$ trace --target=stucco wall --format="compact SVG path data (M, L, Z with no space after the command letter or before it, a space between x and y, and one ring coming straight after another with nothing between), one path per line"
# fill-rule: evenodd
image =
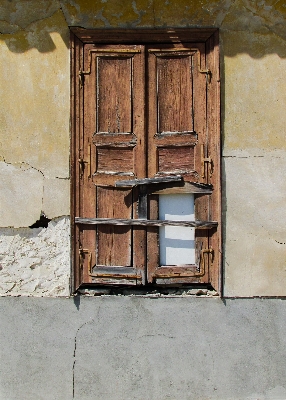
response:
M286 167L285 155L286 95L284 80L286 65L286 26L285 22L286 10L283 2L236 0L207 1L173 0L144 0L131 2L74 0L47 0L13 1L3 0L0 6L0 85L2 89L0 115L1 138L0 143L0 225L1 229L0 252L0 293L13 295L24 294L53 296L67 294L70 269L67 221L69 214L69 59L68 26L96 27L159 27L172 26L183 27L212 26L220 28L221 40L222 114L223 165L224 294L228 296L282 296L286 294L286 270L285 261L286 241L284 223L285 219ZM62 259L60 268L56 257L48 258L55 245L52 238L54 229L60 229L65 240L57 242ZM52 220L51 227L39 229L31 234L29 228L42 213ZM39 259L39 265L50 264L43 275L39 269L31 267L29 256ZM27 279L38 282L23 289L23 282ZM7 242L17 243L17 252ZM33 256L27 255L27 242ZM37 245L43 236L49 238Z
M144 400L286 400L285 370L286 344L286 302L281 299L230 299L222 300L218 298L146 298L122 296L84 297L73 298L1 298L0 351L1 356L0 371L0 398L4 400Z

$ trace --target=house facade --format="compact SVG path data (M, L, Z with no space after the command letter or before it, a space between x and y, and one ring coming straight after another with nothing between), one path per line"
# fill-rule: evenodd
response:
M285 126L286 9L284 2L237 0L201 1L161 0L124 2L80 0L5 1L0 7L0 85L1 89L0 126L0 255L1 352L6 361L0 368L0 398L7 399L143 399L285 399L285 298L286 293L285 180L286 163ZM182 279L170 268L163 273L155 267L148 267L145 283L140 272L155 254L159 234L148 222L161 220L151 197L174 193L173 178L180 175L184 181L184 195L191 193L202 218L194 218L209 223L209 233L194 234L195 246L200 246L196 266L182 269ZM109 256L113 245L120 249L124 242L132 255L138 249L138 269L109 272L107 258L113 258L114 265L126 265L124 255ZM112 228L112 245L108 241L111 232L98 227L96 239L90 227L78 228L80 223L87 224L87 217L97 224L102 217L129 220L131 237L125 227ZM110 198L106 193L120 180L164 179L163 185L146 193L139 188L152 182L135 183L136 189L118 189ZM177 95L175 83L168 93L168 83L179 75L185 89ZM145 140L141 134L143 123L150 127L158 116L153 133ZM108 85L113 80L120 84L118 102ZM134 206L131 212L126 200L128 191L132 192ZM189 59L193 60L190 83L186 83ZM143 160L150 159L150 174L143 171ZM108 103L117 111L113 121L108 113ZM120 145L109 140L116 131L120 138ZM121 207L121 214L107 211L112 201L116 210ZM132 75L130 104L123 93L127 93ZM176 107L172 115L166 99ZM207 278L202 277L202 269L210 271ZM194 98L190 107L182 100ZM142 47L148 56L140 60ZM94 126L89 116L96 111ZM158 71L151 69L157 59ZM194 168L186 165L194 159ZM88 213L92 206L98 213ZM183 119L189 109L195 110Z

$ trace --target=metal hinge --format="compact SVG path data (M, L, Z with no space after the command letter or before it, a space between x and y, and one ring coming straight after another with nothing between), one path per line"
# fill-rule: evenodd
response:
M79 262L80 268L83 268L85 256L85 254L88 254L88 269L89 273L92 273L92 263L91 265L92 258L92 254L88 249L84 249L80 247L79 250Z
M207 69L203 70L205 69L200 69L199 67L199 72L203 74L206 74L206 78L208 85L211 81L211 79L212 75L211 70Z
M83 87L84 79L84 72L81 68L79 71L79 85L81 89Z
M91 175L91 146L89 143L88 148L88 161L85 160L81 157L78 159L80 171L80 178L82 178L84 173L85 165L86 164L87 164L89 168L88 169L88 176L90 179Z
M205 273L205 254L211 254L211 263L213 260L214 255L214 251L211 247L210 249L202 249L200 253L199 269L200 273L199 274L203 276Z
M205 157L204 148L204 144L202 144L201 147L201 165L202 169L201 174L202 178L206 178L205 167L206 162L208 165L209 178L210 177L212 177L213 171L213 161L211 157Z

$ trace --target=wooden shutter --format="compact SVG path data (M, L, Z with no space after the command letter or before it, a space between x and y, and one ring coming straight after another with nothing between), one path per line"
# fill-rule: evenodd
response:
M82 28L72 28L71 88L72 130L72 229L74 277L73 290L85 284L144 284L148 282L158 284L201 283L210 284L220 292L221 239L220 208L220 156L218 31L214 29L99 30L86 30ZM193 264L175 265L160 265L158 239L159 225L158 196L163 193L195 193L196 260ZM160 181L164 177L170 180L164 184L146 184L145 178ZM131 185L119 185L122 180L136 182ZM184 181L171 179L179 174ZM124 219L125 225L117 224ZM135 180L140 178L143 186Z
M137 198L138 194L136 190L115 187L115 182L121 179L131 179L144 177L146 173L145 153L144 66L144 52L142 46L118 45L106 45L96 46L89 44L84 46L82 67L80 74L83 108L82 134L79 146L80 191L79 202L79 217L87 219L130 219L137 218ZM145 264L145 233L144 228L104 224L86 225L84 220L80 226L78 250L80 267L83 271L82 282L87 283L144 284Z
M205 162L209 146L209 137L207 127L207 95L210 73L206 68L206 45L201 43L182 43L176 47L165 45L148 48L148 97L149 101L148 150L148 176L161 176L173 174L179 174L183 176L185 184L184 188L168 188L169 193L190 192L195 192L199 186L188 185L187 182L209 184L214 164ZM158 228L151 228L148 232L148 245L147 249L148 259L148 281L160 284L189 283L209 283L210 279L211 256L213 256L213 250L210 246L208 226L203 229L195 229L195 263L182 265L160 265L158 251ZM211 221L210 208L210 187L206 188L195 194L195 219L202 221ZM150 197L150 219L158 219L158 195ZM167 192L165 188L161 193Z

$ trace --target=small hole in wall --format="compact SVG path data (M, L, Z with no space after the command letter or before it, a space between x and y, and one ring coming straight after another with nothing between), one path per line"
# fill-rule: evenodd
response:
M47 218L45 214L43 213L41 213L40 217L35 223L30 226L29 227L29 228L34 229L34 228L38 228L43 227L41 228L46 228L48 227L48 223L52 220L48 218Z

